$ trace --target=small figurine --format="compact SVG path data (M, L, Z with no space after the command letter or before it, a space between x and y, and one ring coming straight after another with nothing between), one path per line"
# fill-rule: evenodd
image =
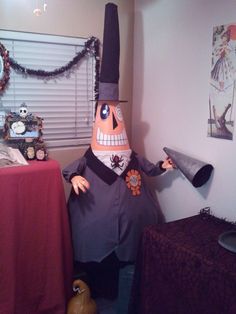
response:
M91 298L90 294L90 290L87 284L83 281L78 279L74 281L73 286L73 291L77 291L77 295L71 298L68 304L67 310L67 314L97 314L97 307L95 301Z

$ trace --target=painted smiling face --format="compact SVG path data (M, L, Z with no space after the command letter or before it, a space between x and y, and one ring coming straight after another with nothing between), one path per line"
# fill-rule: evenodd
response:
M99 101L98 104L95 121L93 128L93 132L91 146L92 150L109 151L117 151L130 149L128 139L126 133L125 124L123 118L122 112L119 103L116 101Z

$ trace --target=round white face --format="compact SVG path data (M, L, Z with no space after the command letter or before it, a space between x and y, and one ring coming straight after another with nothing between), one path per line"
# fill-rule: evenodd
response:
M18 121L13 123L12 122L11 128L15 134L20 134L24 133L26 129L25 125L22 121Z
M28 109L25 107L20 107L19 111L19 115L23 118L25 118L26 117L28 113Z

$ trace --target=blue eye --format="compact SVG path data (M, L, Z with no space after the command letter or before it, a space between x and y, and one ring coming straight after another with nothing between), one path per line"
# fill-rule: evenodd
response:
M110 109L108 105L109 104L103 103L101 107L100 114L102 120L107 119L107 117L108 117L110 113Z

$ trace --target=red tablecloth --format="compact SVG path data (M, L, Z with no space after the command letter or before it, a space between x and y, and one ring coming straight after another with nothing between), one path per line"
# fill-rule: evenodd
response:
M53 160L44 161L32 161L29 166L9 167L0 169L0 314L65 314L66 304L71 295L72 273L72 249L67 209L59 164Z
M164 224L147 227L144 231L136 265L130 304L130 314L236 314L236 254L225 249L218 244L218 238L220 234L231 229L235 230L236 226L213 216L206 214L201 214L195 216Z

